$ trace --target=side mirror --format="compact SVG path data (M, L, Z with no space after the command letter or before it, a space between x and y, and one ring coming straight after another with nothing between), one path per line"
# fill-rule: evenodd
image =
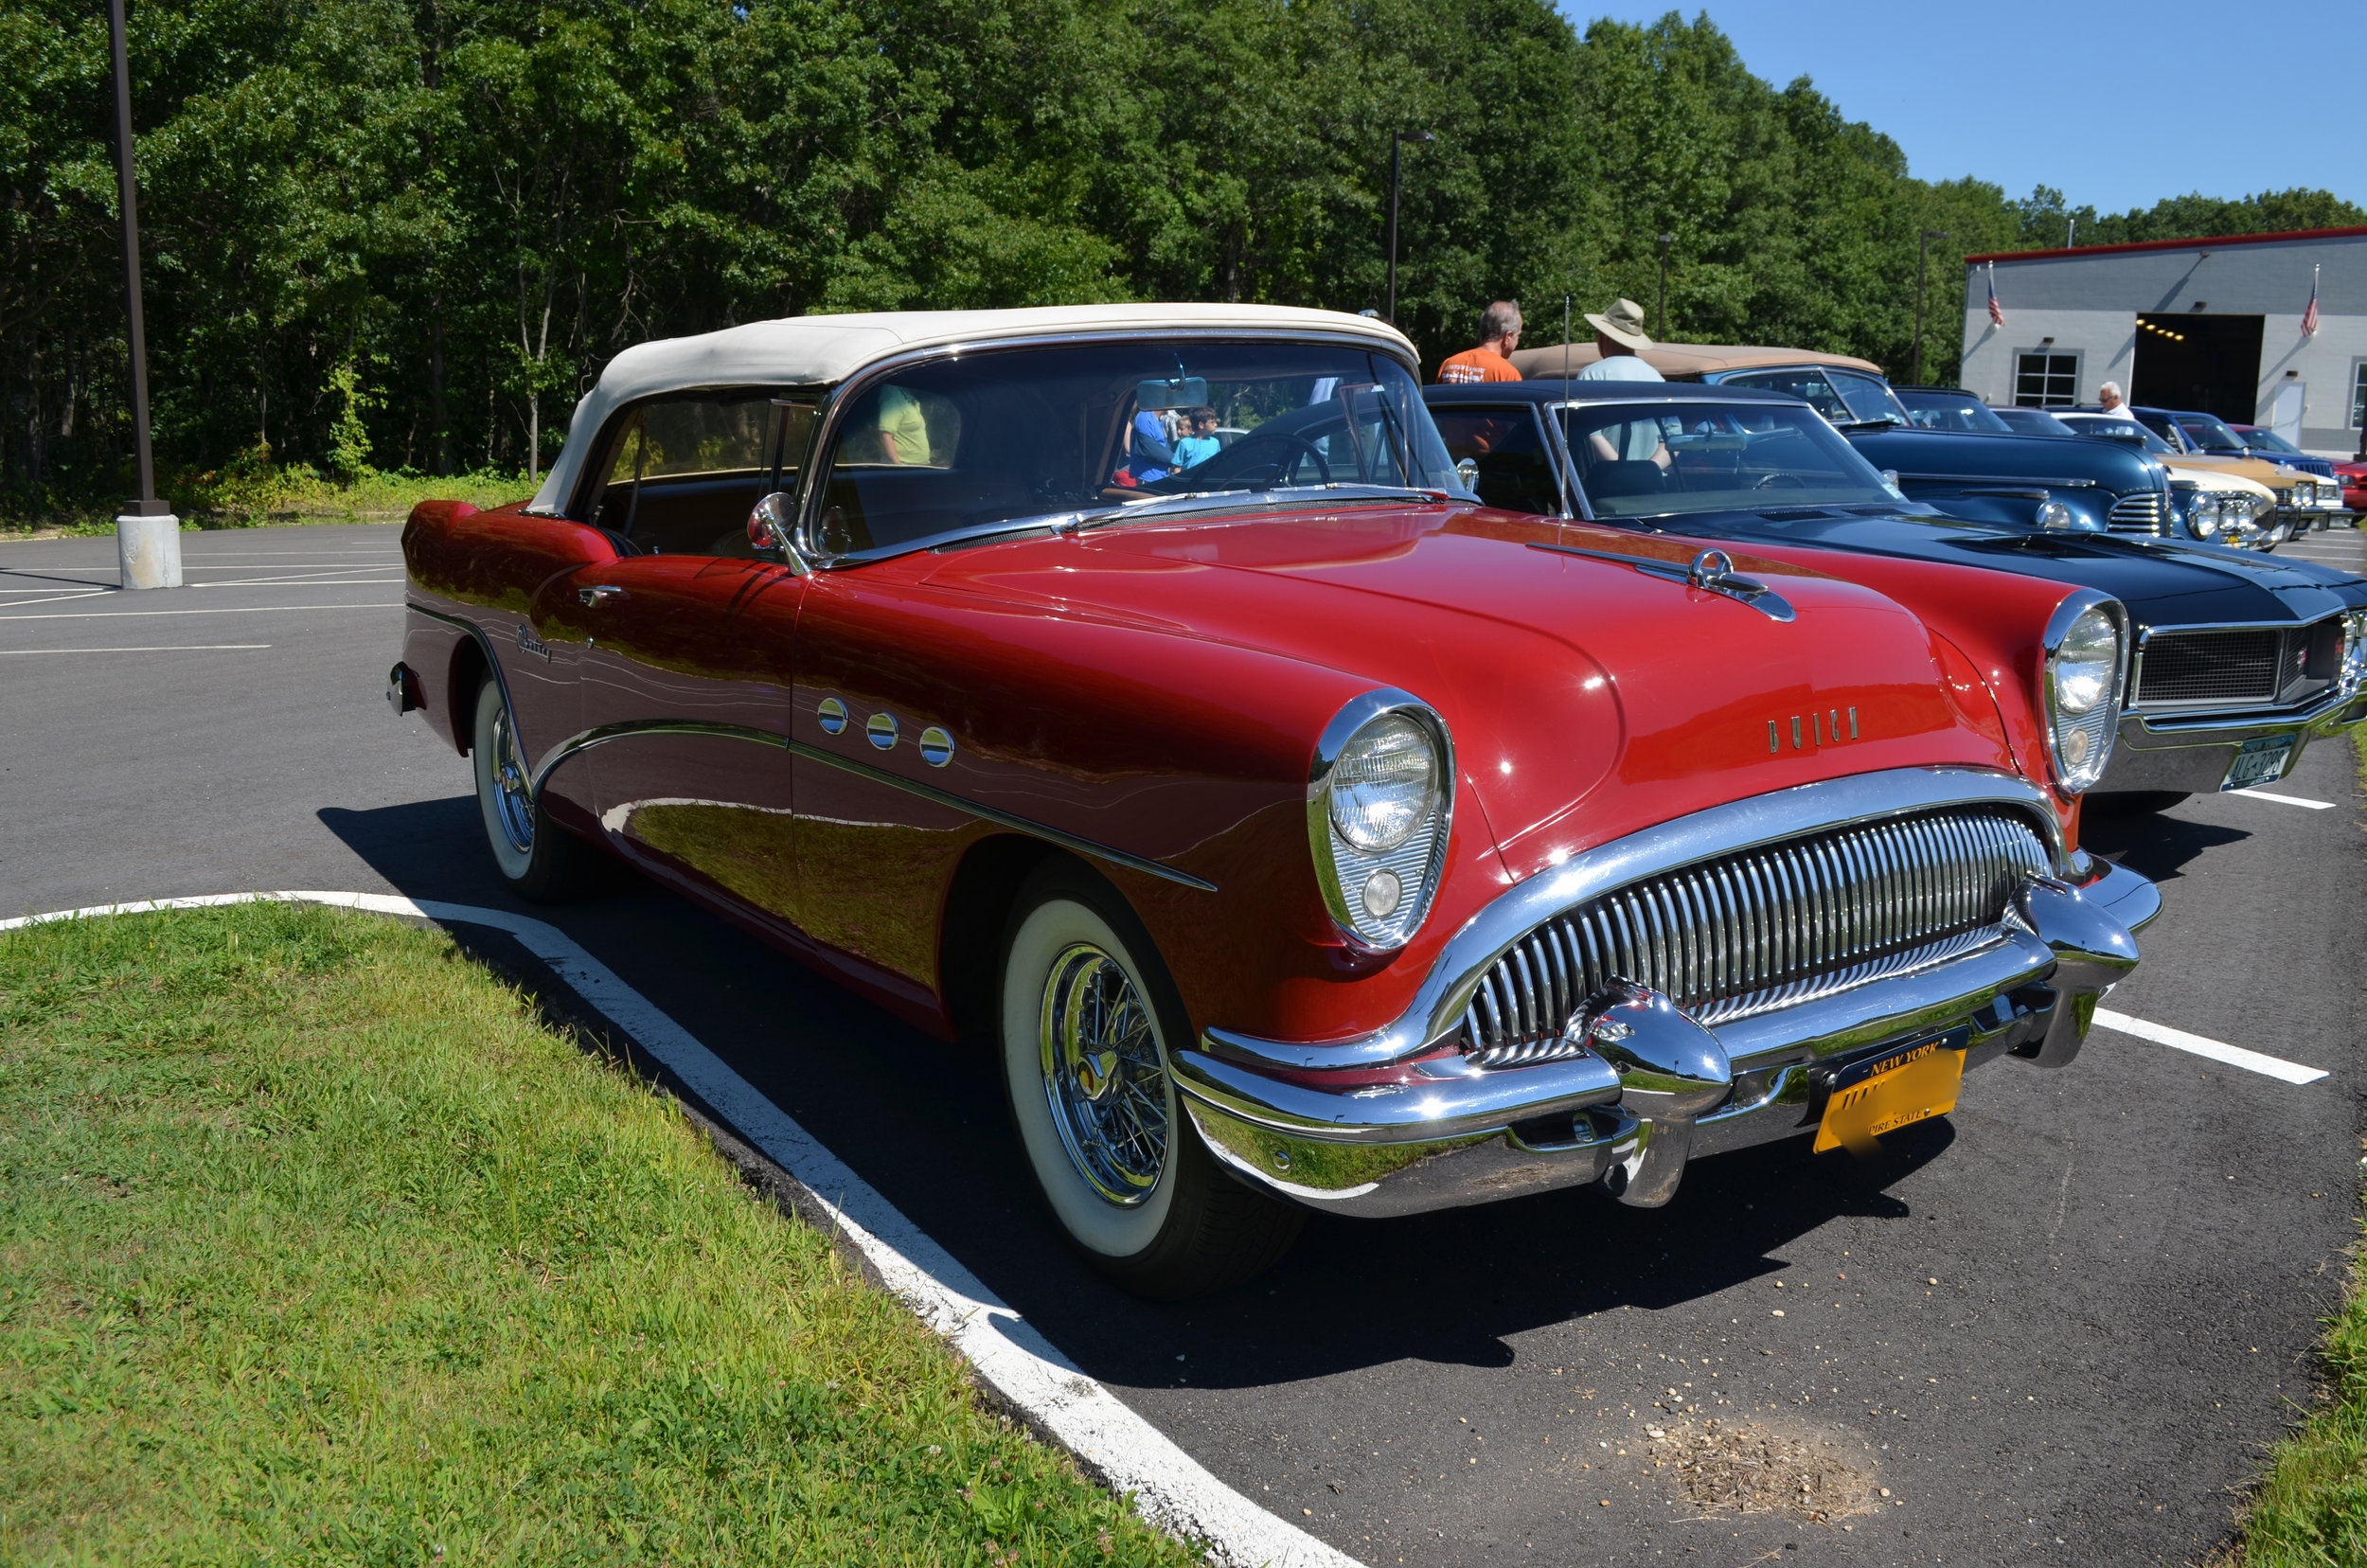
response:
M1480 472L1475 459L1467 456L1458 460L1454 466L1465 489L1476 494Z
M806 565L794 543L792 536L795 515L795 499L790 492L774 491L759 500L749 515L746 527L750 544L760 551L777 551L793 572L803 576Z

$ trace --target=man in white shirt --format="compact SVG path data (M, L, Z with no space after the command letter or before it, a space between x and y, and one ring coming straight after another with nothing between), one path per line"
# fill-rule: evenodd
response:
M2099 401L2103 414L2121 419L2137 422L2137 418L2127 402L2121 386L2116 382L2107 381L2099 387Z
M1575 379L1593 381L1630 381L1662 382L1666 378L1638 355L1652 347L1652 341L1645 332L1642 307L1623 297L1605 312L1586 314L1584 318L1596 331L1596 347L1602 358L1578 373Z

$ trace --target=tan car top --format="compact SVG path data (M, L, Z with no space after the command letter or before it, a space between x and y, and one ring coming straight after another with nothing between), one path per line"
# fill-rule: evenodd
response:
M1874 362L1847 355L1787 347L1694 344L1660 343L1638 356L1668 378L1679 379L1732 370L1800 365L1830 365L1883 375L1883 369ZM1519 349L1509 357L1514 367L1527 380L1553 380L1564 373L1565 345L1554 345ZM1567 368L1573 376L1602 357L1593 342L1567 345Z

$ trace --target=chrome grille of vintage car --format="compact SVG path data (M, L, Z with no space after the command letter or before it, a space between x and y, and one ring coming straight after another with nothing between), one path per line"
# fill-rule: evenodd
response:
M2109 527L2118 531L2159 533L2162 529L2167 510L2164 497L2157 492L2148 491L2124 495L2113 503L2108 514Z
M1997 807L1953 807L1813 834L1698 863L1601 895L1534 928L1485 972L1464 1017L1459 1046L1482 1067L1523 1065L1578 1054L1563 1033L1574 1013L1610 980L1622 978L1663 991L1696 1019L1710 1025L1777 1008L1935 964L1998 940L2012 894L2025 880L2050 874L2049 848L2026 816Z
M2262 627L2151 632L2142 644L2133 705L2140 707L2277 705L2305 702L2327 690L2339 671L2341 632L2338 618L2330 617L2309 626L2297 628Z

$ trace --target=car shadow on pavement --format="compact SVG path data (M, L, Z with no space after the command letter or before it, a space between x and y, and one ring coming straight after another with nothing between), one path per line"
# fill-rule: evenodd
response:
M1864 1165L1848 1154L1810 1155L1805 1138L1706 1160L1689 1171L1672 1204L1655 1211L1625 1207L1592 1186L1393 1221L1314 1216L1292 1255L1257 1279L1212 1296L1178 1303L1148 1303L1115 1290L1063 1244L1025 1173L994 1064L986 1052L929 1037L718 918L624 870L602 896L569 904L528 906L510 897L487 864L472 796L365 811L322 810L318 819L405 896L525 911L567 932L791 1114L1095 1377L1119 1387L1239 1387L1270 1385L1406 1360L1498 1367L1513 1361L1510 1335L1624 1307L1658 1309L1715 1294L1787 1268L1783 1248L1837 1217L1913 1218L1888 1188L1946 1150L1954 1134L1945 1119L1905 1129ZM464 947L508 972L552 1018L581 1017L581 1007L507 937L458 929Z
M2221 825L2193 821L2166 812L2083 816L2080 827L2080 844L2091 852L2159 882L2179 879L2182 868L2210 849L2251 837L2250 832Z

